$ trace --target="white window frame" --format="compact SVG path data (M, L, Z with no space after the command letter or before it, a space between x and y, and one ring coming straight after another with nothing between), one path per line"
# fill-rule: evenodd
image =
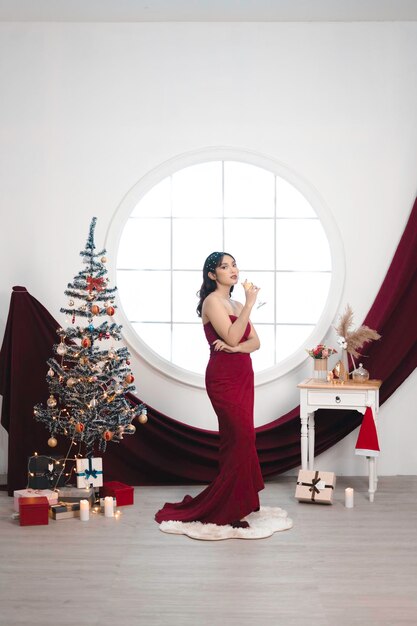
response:
M186 167L210 161L238 161L263 168L284 179L295 187L309 202L316 213L323 227L329 242L332 266L331 282L326 303L321 316L305 344L287 358L269 368L255 374L255 385L259 386L272 382L300 366L307 359L305 347L314 345L323 340L333 321L339 307L343 291L345 276L345 259L343 242L338 228L332 214L314 187L299 175L275 159L247 150L225 147L211 147L182 154L164 162L146 174L127 192L117 208L107 230L105 246L111 259L116 260L120 238L128 218L142 198L157 184L165 178ZM124 312L122 303L117 296L118 317L122 327L122 335L129 348L153 368L163 375L192 387L204 388L204 376L200 374L184 369L160 356L147 345L134 330ZM112 284L116 284L116 264L109 262L109 274Z

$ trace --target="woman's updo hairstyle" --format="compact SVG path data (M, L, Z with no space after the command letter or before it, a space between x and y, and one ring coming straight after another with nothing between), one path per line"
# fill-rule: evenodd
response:
M223 258L225 255L229 256L234 260L235 260L233 256L226 252L213 252L206 258L203 268L203 282L200 289L197 293L197 295L200 299L196 309L198 316L201 317L202 313L202 306L205 299L209 294L216 290L217 287L216 280L209 277L208 272L215 273L216 268L222 264ZM229 293L232 293L234 286L232 285Z

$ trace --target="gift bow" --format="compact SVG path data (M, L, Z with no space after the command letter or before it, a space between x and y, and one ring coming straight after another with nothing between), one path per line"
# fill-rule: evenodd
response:
M90 478L97 479L98 475L104 473L100 470L98 470L92 467L92 458L88 458L88 462L89 466L87 469L86 467L84 472L77 472L76 475L79 476L85 476L86 481Z
M87 284L87 290L91 293L93 290L100 291L104 290L105 287L104 282L104 278L101 277L95 278L91 276L88 276L86 280Z
M319 471L315 471L315 475L311 482L312 483L302 482L297 482L298 485L307 486L309 486L309 490L311 493L311 500L314 501L316 493L320 493L320 491L317 486L317 485L321 480L319 476ZM329 488L334 489L334 486L325 484L323 488Z

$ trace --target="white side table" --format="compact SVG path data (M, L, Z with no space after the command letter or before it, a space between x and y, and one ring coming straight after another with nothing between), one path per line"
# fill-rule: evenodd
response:
M358 383L351 381L341 384L337 384L325 381L319 381L310 377L296 386L300 389L301 448L301 463L302 469L314 470L315 432L315 411L320 408L327 409L351 409L356 410L364 414L367 406L371 407L376 423L379 406L379 391L382 381L378 380L370 380L365 383ZM367 457L368 461L369 481L369 501L373 502L377 486L376 457Z

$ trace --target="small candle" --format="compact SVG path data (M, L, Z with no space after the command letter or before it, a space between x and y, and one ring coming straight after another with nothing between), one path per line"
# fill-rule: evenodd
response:
M88 521L89 519L89 501L85 499L81 500L80 501L80 520L83 521Z
M113 517L114 515L114 506L113 497L107 495L104 499L104 509L105 517Z
M354 506L354 489L352 488L346 488L345 491L345 507L348 508L353 508Z

